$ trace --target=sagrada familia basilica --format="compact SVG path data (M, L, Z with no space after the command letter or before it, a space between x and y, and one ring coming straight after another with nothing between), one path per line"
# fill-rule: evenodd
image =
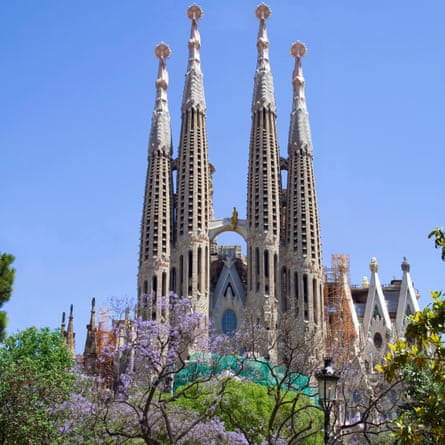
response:
M160 43L155 50L159 65L156 81L156 95L148 146L148 162L140 237L137 316L160 320L160 307L147 300L146 295L163 296L171 292L190 298L194 310L206 315L209 327L218 333L229 333L244 324L246 311L254 311L262 325L272 332L280 325L282 317L291 317L295 332L308 346L313 345L314 355L331 354L330 348L340 337L363 338L367 355L377 357L383 355L388 340L403 333L406 316L418 310L417 295L410 276L410 266L405 258L401 264L402 278L383 286L379 279L377 262L374 257L370 263L370 279L365 278L359 286L351 286L348 276L349 262L347 255L333 255L331 267L323 267L319 218L313 161L314 151L311 138L302 63L307 49L301 42L292 43L290 52L295 61L294 70L288 74L293 86L293 98L286 154L279 152L276 118L277 113L266 23L272 14L268 5L262 4L255 11L260 26L256 42L257 58L251 106L251 127L249 148L246 219L239 218L237 209L222 219L214 218L212 174L216 168L209 162L206 123L206 104L200 56L201 39L197 24L204 14L196 4L188 8L187 15L191 22L191 31L188 43L189 54L182 100L180 136L178 153L174 153L168 104L168 77L167 66L170 50L166 44ZM218 246L217 236L226 231L234 231L246 242L245 254L239 246ZM97 346L93 337L96 327L93 303L84 356L93 356ZM67 333L68 343L73 342L71 315Z

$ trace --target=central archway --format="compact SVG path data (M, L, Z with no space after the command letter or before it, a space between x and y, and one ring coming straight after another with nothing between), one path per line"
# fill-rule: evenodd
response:
M228 334L234 331L243 324L244 313L247 297L247 259L245 255L247 242L246 243L247 226L246 221L232 218L226 218L212 221L210 225L209 238L211 247L210 266L210 314L212 329L216 334Z
M209 226L209 240L210 242L214 241L217 236L222 233L230 231L235 232L243 238L246 243L247 239L247 220L237 220L234 226L232 218L223 218L216 220L210 221Z

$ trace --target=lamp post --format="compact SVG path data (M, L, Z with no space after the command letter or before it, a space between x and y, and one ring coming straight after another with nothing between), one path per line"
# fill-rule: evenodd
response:
M324 413L324 443L329 444L330 426L330 417L331 411L336 401L336 390L337 382L340 377L334 370L331 363L332 359L329 357L325 358L324 368L320 370L315 374L318 381L319 397L319 401Z

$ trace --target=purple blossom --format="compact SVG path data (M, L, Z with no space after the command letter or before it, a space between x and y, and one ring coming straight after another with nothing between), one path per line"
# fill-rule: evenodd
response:
M226 431L224 423L219 418L215 417L206 422L199 423L189 431L185 437L178 442L179 445L189 445L198 443L202 443L204 437L207 445L247 445L250 443L245 439L244 435L238 432Z

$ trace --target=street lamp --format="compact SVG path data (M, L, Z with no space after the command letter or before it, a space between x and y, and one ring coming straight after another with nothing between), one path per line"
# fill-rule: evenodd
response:
M324 443L329 444L330 422L330 416L332 408L336 401L336 390L337 382L340 377L334 370L331 363L332 359L329 357L325 358L324 368L320 370L315 374L318 381L319 395L319 401L324 413Z

